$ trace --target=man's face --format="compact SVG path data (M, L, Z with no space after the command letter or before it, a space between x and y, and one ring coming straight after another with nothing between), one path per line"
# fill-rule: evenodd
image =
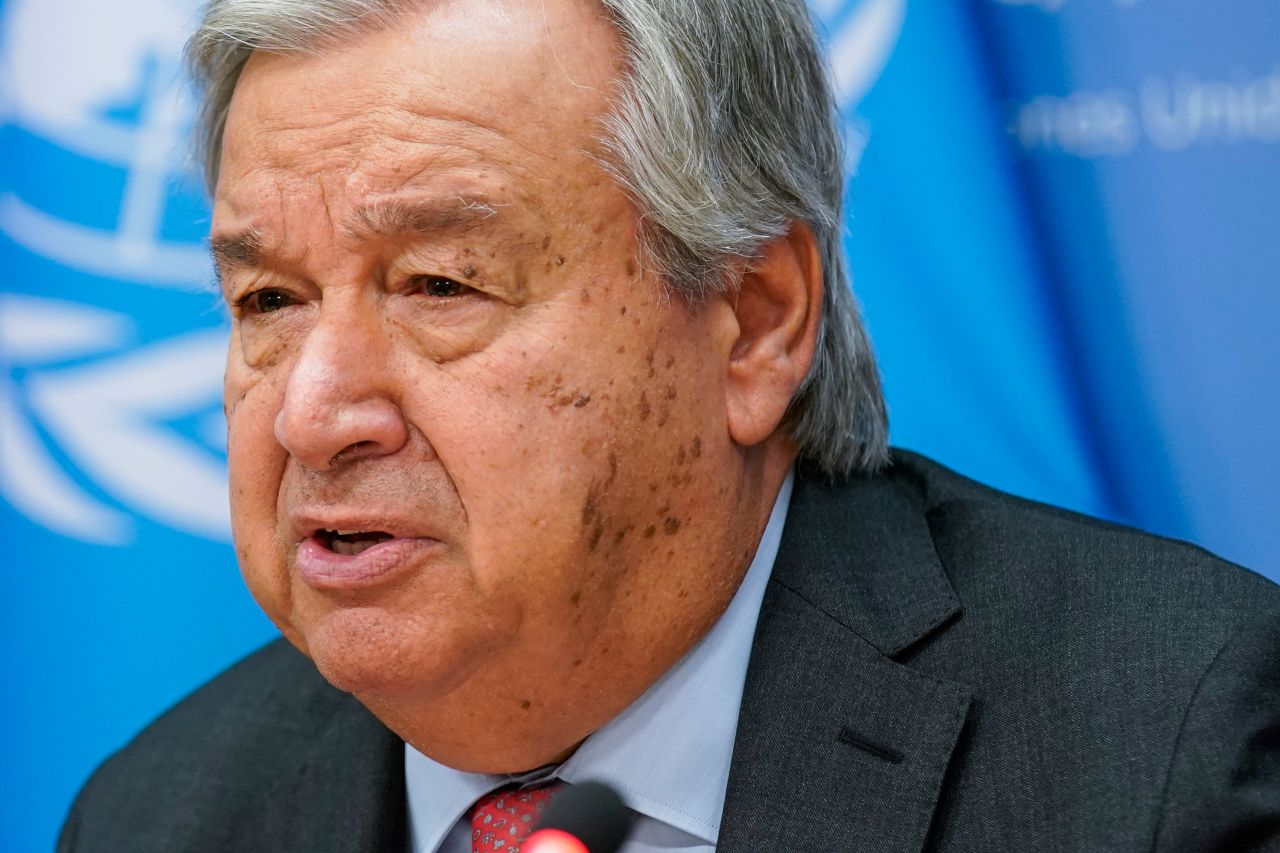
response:
M311 56L254 56L240 78L227 125L211 235L234 320L226 380L233 526L242 569L262 608L337 686L353 691L403 736L447 762L483 770L554 757L620 710L699 637L724 606L748 560L759 513L741 513L742 493L752 490L726 426L726 367L737 331L732 306L718 298L696 307L667 296L637 262L637 210L591 158L617 77L615 34L588 0L522 4L462 0L430 4L392 27ZM509 744L522 737L538 744L521 753ZM506 726L490 743L486 724Z

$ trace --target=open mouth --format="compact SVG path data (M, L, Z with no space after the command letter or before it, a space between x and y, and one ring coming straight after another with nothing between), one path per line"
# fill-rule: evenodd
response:
M351 531L329 530L317 530L314 535L316 540L328 550L341 555L354 556L377 544L395 538L392 534L381 531Z

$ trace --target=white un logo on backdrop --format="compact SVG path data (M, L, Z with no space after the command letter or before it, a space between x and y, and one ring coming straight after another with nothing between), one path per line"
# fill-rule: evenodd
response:
M10 176L0 194L0 223L7 276L0 301L0 493L13 508L54 533L97 544L126 544L136 536L136 515L207 538L226 539L225 465L219 453L217 408L225 337L219 328L167 327L161 336L147 333L177 306L188 306L191 323L211 321L208 261L200 239L199 206L190 202L174 217L174 181L186 164L184 139L191 109L179 86L181 46L192 21L193 5L163 0L93 3L71 0L9 0L4 7L0 108L29 177ZM57 193L34 193L37 182L60 187Z
M98 544L126 544L136 537L136 516L211 539L226 539L225 464L216 447L223 427L217 412L225 333L217 326L194 331L168 328L159 336L143 334L173 313L208 322L207 291L210 272L192 202L175 215L174 179L187 171L186 139L192 109L180 85L180 48L196 17L195 0L130 0L103 4L73 0L10 0L5 4L0 64L0 108L6 121L30 143L22 161L46 182L74 173L78 181L61 194L33 200L9 185L0 190L0 234L9 242L4 251L35 256L53 276L13 274L36 266L7 264L5 292L0 292L0 493L11 507L56 534ZM811 0L831 36L832 64L842 105L851 110L877 79L901 31L907 0ZM183 432L173 425L194 420L197 428ZM121 311L120 291L135 295Z
M829 40L830 61L838 102L850 120L846 136L850 165L855 165L866 143L868 131L854 115L854 110L879 77L897 43L905 21L907 0L862 0L858 3L847 0L809 0L809 4L818 18L826 27Z
M863 0L857 3L846 0L810 0L810 6L829 30L831 62L838 97L844 107L850 108L856 105L870 89L882 72L897 42L905 20L907 1L903 0Z

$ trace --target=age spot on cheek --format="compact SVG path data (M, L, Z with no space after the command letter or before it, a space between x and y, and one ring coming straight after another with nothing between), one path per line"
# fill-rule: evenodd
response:
M545 395L549 408L563 408L571 405L575 408L583 408L591 402L593 393L577 388L570 389L565 387L562 375L557 375ZM526 380L526 390L534 391L542 384L543 378L533 376Z
M599 509L598 503L600 498L596 485L592 485L588 490L584 503L582 515L582 525L584 530L590 529L588 540L588 550L593 553L597 550L604 533L604 522Z

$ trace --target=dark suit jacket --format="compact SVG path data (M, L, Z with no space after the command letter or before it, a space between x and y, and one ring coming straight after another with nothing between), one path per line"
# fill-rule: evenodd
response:
M801 472L755 638L735 746L719 849L723 851L1280 851L1280 587L1194 548L995 493L914 455L899 453L887 475L833 484ZM242 662L173 709L107 762L86 785L65 824L61 851L403 851L406 847L402 744L354 700L327 685L307 660L279 641Z

